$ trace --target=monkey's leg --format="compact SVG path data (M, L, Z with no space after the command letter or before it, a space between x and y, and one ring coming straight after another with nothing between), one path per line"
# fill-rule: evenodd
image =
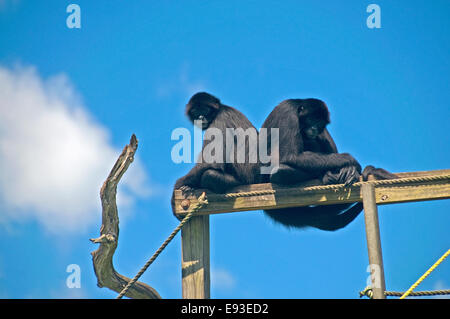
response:
M270 178L270 182L275 184L288 185L295 184L309 180L314 179L314 177L309 174L305 171L298 168L295 168L286 164L280 164L278 168L275 172L271 174Z
M211 169L207 169L203 174L201 178L201 187L209 189L217 193L225 193L229 189L235 186L243 184L232 175L219 170Z

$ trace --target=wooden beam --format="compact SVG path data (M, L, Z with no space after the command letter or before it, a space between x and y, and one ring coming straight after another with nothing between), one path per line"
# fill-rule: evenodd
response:
M182 245L182 297L185 299L210 299L210 245L209 218L208 214L201 216L193 216L184 226L181 231Z
M400 178L413 177L423 177L441 175L446 175L450 174L450 169L443 169L439 170L422 171L410 172L404 172L394 174L396 175Z
M176 212L180 214L188 213L199 195L205 191L208 198L209 204L200 210L197 214L210 214L257 210L313 205L322 205L358 202L362 202L361 187L354 185L348 188L307 191L308 186L320 185L320 181L316 180L301 184L294 187L283 187L273 184L256 184L239 186L229 191L232 193L238 193L254 191L272 191L273 194L246 196L248 197L227 198L220 194L216 194L206 190L198 190L188 197L184 197L181 191L175 190L175 202ZM450 177L438 181L412 182L405 184L379 185L375 187L375 199L377 204L386 204L444 199L450 198ZM421 172L397 173L398 178L417 177L424 177L438 175L450 175L450 169Z

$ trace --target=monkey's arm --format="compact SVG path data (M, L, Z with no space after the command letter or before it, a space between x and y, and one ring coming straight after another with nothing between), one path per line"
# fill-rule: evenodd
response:
M201 183L201 179L204 172L209 169L214 168L212 164L202 163L197 163L186 175L178 179L175 184L174 189L178 189L183 186L188 186L192 188L199 188Z
M319 135L318 140L322 152L325 153L338 153L338 151L335 143L327 129L326 127L323 132Z
M290 165L306 171L323 172L332 171L343 167L350 166L356 166L357 170L361 172L361 166L350 154L346 153L334 153L328 154L306 151L299 154L290 154L286 156L280 160L281 163Z

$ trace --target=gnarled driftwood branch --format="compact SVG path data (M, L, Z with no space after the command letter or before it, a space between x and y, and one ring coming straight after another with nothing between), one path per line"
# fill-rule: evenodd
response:
M127 284L131 279L116 272L114 268L112 259L118 243L119 229L119 221L116 200L117 186L121 178L133 160L138 144L137 137L133 134L130 140L130 144L126 145L103 185L100 192L102 207L102 225L100 229L100 238L90 239L93 243L100 243L99 249L91 253L95 272L98 281L97 285L100 287L106 287L119 293ZM130 287L125 296L136 299L160 299L161 297L155 289L141 282L137 282Z

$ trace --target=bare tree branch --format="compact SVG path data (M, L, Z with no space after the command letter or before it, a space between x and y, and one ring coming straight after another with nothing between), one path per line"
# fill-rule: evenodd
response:
M97 284L100 287L106 287L119 293L127 284L131 279L116 272L113 265L113 256L118 244L119 228L119 221L116 200L117 186L121 178L132 162L138 145L138 142L134 133L130 140L130 144L126 145L103 185L100 192L102 207L102 225L100 229L100 238L90 239L93 243L100 243L99 249L91 253L95 272L98 281ZM125 296L135 299L160 299L161 297L155 289L141 282L137 282L130 287Z

